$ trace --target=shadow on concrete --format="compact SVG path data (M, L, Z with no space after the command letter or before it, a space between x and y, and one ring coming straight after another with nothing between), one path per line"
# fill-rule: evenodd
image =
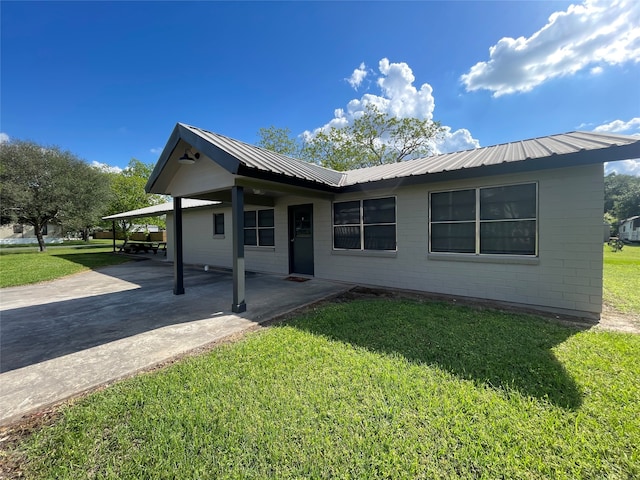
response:
M201 272L194 270L185 270L185 287L187 294L178 296L172 295L172 265L147 262L154 264L152 268L108 269L109 275L123 282L123 290L119 291L27 306L2 311L2 334L0 338L0 373L16 369L165 326L208 318L224 312L230 313L231 277L227 272ZM79 293L84 286L66 283L59 283L60 288L76 288Z
M546 400L565 409L577 409L582 403L582 391L552 352L552 348L577 333L578 329L565 327L530 316L499 312L480 313L477 309L441 303L423 303L408 301L368 299L376 303L374 307L364 305L362 300L328 306L330 313L305 318L293 322L293 326L323 336L385 354L401 355L413 363L436 366L458 377L505 392L516 390L524 395Z

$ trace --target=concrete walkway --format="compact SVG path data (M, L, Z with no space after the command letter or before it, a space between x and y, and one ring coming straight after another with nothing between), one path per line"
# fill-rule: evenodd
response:
M173 296L173 265L166 262L147 260L104 268L33 286L0 289L0 426L19 420L24 415L102 385L133 374L301 307L341 293L349 289L349 285L315 279L303 282L288 281L285 276L248 274L246 280L247 312L239 315L231 313L232 293L231 274L225 271L185 269L185 295Z

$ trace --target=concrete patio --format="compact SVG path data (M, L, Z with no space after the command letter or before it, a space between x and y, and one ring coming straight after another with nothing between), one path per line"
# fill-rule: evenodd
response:
M301 307L339 294L349 289L349 285L312 278L305 282L288 281L286 276L247 273L246 281L247 311L241 314L231 313L232 285L230 272L186 267L185 272L185 295L173 295L173 264L164 261L142 260L75 275L58 280L31 286L0 289L1 334L0 339L0 426L19 420L24 415L105 384L112 382L245 330Z

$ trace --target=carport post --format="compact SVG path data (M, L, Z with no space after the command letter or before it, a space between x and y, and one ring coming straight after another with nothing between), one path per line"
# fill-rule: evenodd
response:
M183 257L183 237L182 218L181 197L174 197L173 202L174 234L174 287L173 291L174 295L180 295L185 293L184 286Z
M245 270L244 247L244 200L243 187L239 186L234 186L231 193L232 203L232 213L233 271L233 297L232 312L239 313L246 311L245 294Z
M112 220L112 229L113 247L113 253L117 252L116 251L116 224L115 220Z

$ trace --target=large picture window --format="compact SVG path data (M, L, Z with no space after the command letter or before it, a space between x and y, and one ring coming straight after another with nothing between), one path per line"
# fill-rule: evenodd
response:
M244 211L244 245L253 246L275 246L275 234L274 209L267 209L265 210Z
M430 193L430 252L436 252L508 255L526 255L533 256L537 254L537 183L469 189L453 191Z
M333 243L335 249L362 250L396 250L396 197L386 197L384 198L337 202L333 203Z

